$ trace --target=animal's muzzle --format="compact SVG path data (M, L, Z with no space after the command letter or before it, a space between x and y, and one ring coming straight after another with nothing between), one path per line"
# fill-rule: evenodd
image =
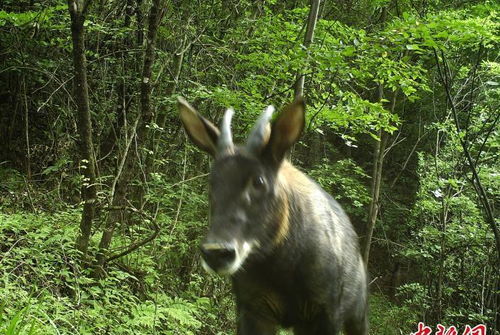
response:
M211 269L215 272L228 267L233 264L236 258L236 250L234 246L230 244L224 243L205 243L200 246L203 259Z

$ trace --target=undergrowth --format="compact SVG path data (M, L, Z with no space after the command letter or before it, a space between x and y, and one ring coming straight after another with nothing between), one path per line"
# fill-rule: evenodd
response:
M106 278L97 280L91 277L90 273L79 266L79 258L73 244L79 221L79 212L74 209L52 214L0 214L0 251L0 334L161 334L231 334L230 330L222 331L224 321L230 316L232 308L230 298L217 300L203 296L202 287L205 283L200 275L192 274L190 282L184 284L184 291L161 282L155 264L150 264L151 269L137 269L137 273L154 273L146 282L136 277L132 268L119 263L110 266ZM230 313L221 317L219 313Z
M0 214L0 235L4 237L0 242L0 335L27 334L219 334L234 334L234 316L232 300L227 283L220 283L221 279L199 273L191 273L189 282L179 287L173 280L174 275L160 275L158 264L146 261L150 256L147 251L139 251L139 258L143 258L142 269L136 269L136 274L122 262L111 266L105 278L97 280L79 266L79 256L73 247L79 221L79 214L77 210L69 209L52 214ZM371 299L371 334L400 334L400 330L408 330L412 325L411 311L391 304L381 295L373 295ZM203 296L208 291L212 292L212 296Z

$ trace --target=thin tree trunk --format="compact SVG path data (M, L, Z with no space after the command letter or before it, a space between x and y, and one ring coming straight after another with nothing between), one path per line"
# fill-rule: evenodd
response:
M186 50L182 44L182 51L174 53L172 68L171 73L172 77L165 90L165 95L168 97L173 95L176 91L184 59L184 55ZM159 149L161 140L161 133L156 134L154 132L151 137L150 148L153 153L147 157L146 164L146 173L148 176L151 171L155 171L154 162L157 157L161 153ZM162 129L164 129L166 124L168 114L165 110L162 114L158 115L156 124Z
M74 94L77 107L79 140L81 158L84 181L82 187L82 198L84 203L80 225L80 232L76 242L76 247L82 254L83 261L86 257L95 212L96 194L96 180L95 161L93 152L92 125L89 102L84 39L85 35L84 23L87 10L91 0L84 1L68 0L68 7L71 18L71 27L73 50L74 82Z
M25 78L23 78L23 89L24 103L25 111L24 115L25 127L25 131L26 153L26 168L27 180L30 181L31 179L31 152L30 148L29 131L29 114L28 99L26 89L26 85Z
M394 268L391 275L390 296L390 298L394 301L396 301L397 290L400 284L401 278L401 265L399 262L395 262Z
M143 21L142 6L143 0L136 0L136 13L135 11L136 16L137 26L136 33L137 45L142 46L143 42ZM139 61L138 64L140 63Z
M100 146L100 157L107 157L112 153L121 134L127 129L123 129L126 123L126 120L132 100L131 92L131 88L127 81L127 77L121 78L116 88L117 96L117 102L115 112L115 118L111 127L109 127L108 132ZM135 0L126 0L125 14L123 28L129 29L130 27L134 13ZM121 45L122 48L133 49L133 40L130 35L126 35L122 41L118 41Z
M161 0L153 0L148 19L148 30L147 35L146 48L143 62L142 77L140 91L140 105L142 120L138 129L137 134L139 143L145 143L146 139L146 134L148 127L153 120L154 115L151 106L151 89L152 69L155 57L155 48L158 26L162 16L163 10L160 8Z
M185 49L179 52L174 54L172 68L172 77L166 88L165 93L166 97L173 95L176 91L184 59L184 55L186 51ZM165 127L166 120L167 116L167 113L163 113L159 115L157 124L162 128Z
M105 265L115 229L119 223L124 221L124 211L127 205L126 196L128 190L128 186L134 175L134 164L138 160L133 160L130 152L131 142L129 142L126 147L122 156L122 162L117 173L115 186L112 190L109 212L105 227L99 245L99 250L96 259L96 267L94 275L97 277L103 276ZM153 113L150 105L151 93L151 83L152 70L155 54L155 44L159 22L161 21L162 10L160 7L161 0L153 0L148 19L148 31L141 80L140 113L138 117L138 124L132 131L130 135L130 141L134 140L137 147L137 152L141 153L141 149L146 140L148 126L153 119Z
M305 48L308 48L313 41L315 28L318 18L319 9L321 0L311 0L311 7L309 15L308 20L307 28L303 44ZM296 99L297 98L303 96L305 77L304 73L298 72L296 79L294 95Z
M372 171L371 200L369 209L368 224L366 231L365 241L363 251L364 249L363 258L366 264L368 264L369 257L372 237L379 209L379 200L381 185L383 161L383 158L388 135L381 129L378 132L379 141L376 142L374 148L373 167Z
M448 207L445 201L445 195L441 199L442 212L441 215L441 231L442 233L440 237L439 265L439 270L437 286L437 319L441 320L442 316L443 304L443 286L445 267L446 243L445 237L446 235L448 215ZM449 189L446 193L446 198L449 197Z
M493 213L488 196L482 184L480 177L476 168L476 164L479 159L480 152L476 161L474 161L470 152L468 144L465 140L466 136L463 138L460 136L458 137L466 159L472 174L472 185L474 188L482 206L486 222L488 223L494 235L496 251L497 252L496 259L497 268L500 264L500 232L499 225ZM459 135L462 131L458 114L451 92L451 77L449 72L448 63L443 53L441 62L435 49L434 50L434 55L437 66L439 76L445 90L445 94L450 106L456 130ZM496 310L495 314L494 331L500 328L500 311L498 307L500 304L500 294L496 293L495 306L494 310ZM500 276L497 272L497 282L500 282ZM466 134L469 133L467 127L465 130Z
M382 128L378 132L379 141L375 143L374 149L371 190L371 199L369 208L368 223L366 230L365 240L364 238L363 257L366 265L368 264L372 237L378 214L379 208L379 200L381 185L382 174L385 151L388 135ZM395 108L395 104L397 96L397 92L394 92L391 109L391 113L393 113ZM383 86L379 84L379 101L383 100Z
M388 135L384 130L380 129L378 132L379 141L375 142L373 161L371 192L371 199L369 208L368 223L367 225L363 248L363 258L367 267L369 260L372 238L374 229L378 215L379 209L379 202L383 165L386 143L387 143ZM382 84L379 84L378 89L378 101L381 102L384 97L384 89ZM385 24L387 8L383 7L380 23ZM397 95L397 91L395 91L392 102L391 113L394 112Z

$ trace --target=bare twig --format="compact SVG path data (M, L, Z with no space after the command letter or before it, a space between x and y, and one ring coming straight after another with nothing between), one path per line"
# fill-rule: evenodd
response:
M185 145L184 155L183 162L183 171L180 197L177 208L175 217L170 233L172 235L177 224L180 213L181 207L182 207L184 192L184 182L186 181L185 176L186 178L187 164L187 145Z
M209 175L208 173L204 173L204 174L199 175L186 179L184 179L181 181L170 185L170 187L172 187L184 184L184 183L200 178L205 177Z
M132 206L129 206L125 208L144 217L151 222L154 231L149 235L145 238L137 242L130 244L126 249L122 251L107 257L104 263L107 263L127 255L145 245L156 238L160 232L161 228L157 223L155 219L143 211L139 210Z

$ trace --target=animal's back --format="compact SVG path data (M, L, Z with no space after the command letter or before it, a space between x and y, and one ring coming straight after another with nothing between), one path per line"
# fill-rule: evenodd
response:
M310 290L312 298L320 304L328 305L333 309L338 309L340 322L345 322L348 329L353 330L353 334L362 334L367 327L366 315L367 311L367 278L365 266L359 248L358 237L347 215L337 201L314 181L290 164L284 168L291 170L295 180L300 180L300 187L292 188L292 192L299 193L298 197L304 213L296 224L299 238L306 241L303 245L306 250L311 247L313 248L311 260L305 265L309 272L310 282L314 284Z

